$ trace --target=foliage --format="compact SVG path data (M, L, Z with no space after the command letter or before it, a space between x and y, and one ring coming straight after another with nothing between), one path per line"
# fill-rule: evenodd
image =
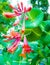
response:
M20 29L23 27L20 25L23 25L23 17L21 21L20 19L20 24L18 26L14 26L12 25L16 19L18 17L9 18L5 18L7 17L3 16L3 12L13 12L12 8L10 8L9 3L7 0L0 0L0 65L28 65L26 64L31 65L50 65L50 14L47 13L48 5L49 7L48 0L34 0L30 0L32 4L33 7L32 8L29 12L26 12L27 15L29 19L27 20L25 20L25 26L26 24L25 31L24 35L26 35L28 42L29 45L33 51L34 52L28 53L30 54L26 53L26 58L20 57L19 55L21 54L23 47L22 49L22 44L20 44L16 50L15 49L14 53L10 53L7 51L7 47L13 44L10 44L15 41L13 40L12 40L8 42L5 42L2 40L6 39L1 35L3 34L7 34L7 32L10 28L14 28L16 32L20 32ZM21 41L20 43L23 43L23 37ZM23 13L21 17L25 15ZM36 2L37 1L37 5Z

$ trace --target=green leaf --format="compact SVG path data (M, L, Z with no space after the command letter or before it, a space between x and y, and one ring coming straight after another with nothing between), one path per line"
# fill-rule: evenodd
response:
M44 33L41 37L40 42L41 40L43 45L47 45L50 44L50 34L44 35Z
M40 26L41 30L47 33L48 34L50 34L50 20L45 20L47 21L43 21L41 25L40 23Z
M50 57L48 57L48 60L47 65L50 65Z
M49 48L46 46L44 50L46 56L48 56L49 52Z
M33 28L39 26L40 22L41 23L43 19L43 12L37 8L33 8L29 13L28 11L28 16L30 20L31 21L26 21L26 28Z
M41 29L38 27L31 29L27 29L26 28L25 33L27 37L28 41L33 41L37 40L41 37L42 33Z
M4 65L4 59L2 53L0 56L0 65ZM1 61L2 61L2 62L1 63Z
M28 43L31 48L31 49L36 51L38 47L38 41L31 41L33 42L28 42Z

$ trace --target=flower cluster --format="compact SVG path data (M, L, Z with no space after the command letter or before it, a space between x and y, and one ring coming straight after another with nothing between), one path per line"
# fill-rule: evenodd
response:
M27 56L24 54L32 52L34 50L31 50L30 46L29 46L25 35L24 38L24 42L22 43L24 43L22 47L23 47L22 53L19 55L25 58Z
M15 39L15 40L12 44L12 46L8 47L7 50L8 52L13 53L15 51L19 44L21 40L21 36L18 32L12 31L11 31L9 35L3 35L3 37L7 38L7 39L3 41L8 42L10 40ZM28 53L32 52L32 51L29 45L28 44L25 34L24 37L24 41L22 47L23 49L21 54L19 55L25 58L27 56L24 54Z
M13 30L12 30L9 35L3 35L3 37L7 38L7 39L3 41L8 42L10 40L15 39L15 41L11 44L13 45L8 48L7 49L8 52L13 53L16 49L17 48L19 43L20 43L21 37L21 35L17 32L16 32Z
M5 13L4 11L3 14L4 16L8 18L11 18L22 15L23 13L26 13L30 11L31 9L31 7L25 8L27 7L24 7L22 2L19 4L18 2L17 6L18 4L18 8L13 7L10 3L10 8L11 8L15 11L13 13L7 12ZM13 24L14 26L18 25L20 20L18 21L17 21ZM25 20L28 20L28 16L25 14Z
M7 38L7 40L3 40L6 42L10 40L15 39L15 40L12 44L12 46L8 47L7 50L8 52L13 53L15 51L19 44L22 39L22 36L23 33L24 34L25 30L25 21L23 21L21 32L22 32L22 34L19 33L20 32L15 32L14 30L10 31L10 34L8 35L3 35L3 37ZM22 15L24 13L25 14L24 17L25 20L28 20L28 18L26 14L25 13L30 11L31 9L31 7L28 8L24 7L22 1L21 3L16 5L18 5L18 8L16 8L11 5L9 6L15 11L13 13L7 12L2 14L6 17L9 18L10 18L18 16L18 17ZM26 53L28 53L32 52L32 51L29 45L28 44L27 40L25 35L23 35L24 36L24 41L22 47L22 53L19 55L25 58L26 57ZM19 24L21 22L19 21L15 21L13 24L13 26L15 26Z

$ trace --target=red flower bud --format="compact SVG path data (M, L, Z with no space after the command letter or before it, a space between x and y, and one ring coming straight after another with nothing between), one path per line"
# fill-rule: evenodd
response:
M26 12L28 12L33 8L29 7Z
M17 4L18 6L19 11L21 11L21 9L19 3Z
M21 1L21 8L23 11L23 3Z
M8 18L12 18L16 16L16 14L15 13L11 13L7 12L8 13L3 13L4 16Z

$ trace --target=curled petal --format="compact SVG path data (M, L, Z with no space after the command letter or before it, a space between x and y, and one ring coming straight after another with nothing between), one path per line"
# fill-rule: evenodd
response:
M12 18L16 16L16 14L15 13L11 13L7 12L2 14L4 15L4 16L8 18Z

